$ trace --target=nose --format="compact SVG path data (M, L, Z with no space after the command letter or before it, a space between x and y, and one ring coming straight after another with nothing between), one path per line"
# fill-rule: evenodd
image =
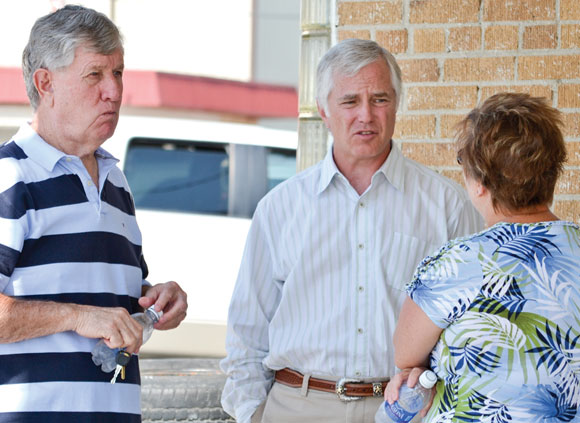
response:
M120 102L122 98L123 86L122 77L112 74L103 79L102 83L101 92L101 97L103 101L107 101Z
M358 111L358 118L360 122L368 123L368 122L372 121L372 108L370 103L365 101L364 101L359 104Z

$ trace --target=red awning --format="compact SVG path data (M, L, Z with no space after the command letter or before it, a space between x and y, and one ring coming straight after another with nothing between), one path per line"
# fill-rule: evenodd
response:
M124 71L124 85L123 104L128 106L150 108L164 108L232 114L249 117L298 117L298 102L296 90L292 87L243 82L205 77L172 74L150 71ZM28 104L21 70L17 68L0 68L0 104Z

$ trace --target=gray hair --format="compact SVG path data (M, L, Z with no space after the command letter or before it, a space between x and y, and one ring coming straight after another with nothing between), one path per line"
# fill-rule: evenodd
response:
M119 48L123 49L123 42L121 34L115 24L105 15L92 9L74 5L68 5L37 20L31 30L29 40L23 52L22 63L23 72L27 93L33 109L37 109L40 99L39 95L34 84L34 73L39 69L56 69L68 66L73 62L76 50L81 44L98 54L109 55Z
M323 56L318 66L316 79L317 85L316 97L320 106L328 113L328 97L334 85L334 78L336 74L348 76L353 76L357 73L364 67L379 60L383 60L389 68L391 79L391 84L395 92L397 109L399 104L402 90L402 82L401 71L393 55L375 42L370 40L352 39L346 39L335 45Z

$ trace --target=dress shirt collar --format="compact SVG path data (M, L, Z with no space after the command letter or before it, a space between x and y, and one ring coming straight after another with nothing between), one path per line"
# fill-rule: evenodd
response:
M41 166L48 171L52 172L57 163L68 155L47 143L28 123L21 126L18 132L14 135L13 139L29 158ZM118 162L118 160L105 150L99 146L95 154L98 159L111 160Z
M402 154L396 145L391 140L391 149L389 155L385 161L373 176L373 181L377 174L382 173L385 177L397 190L402 191L404 190L404 173L403 158ZM326 190L336 175L342 175L333 158L332 148L328 150L328 151L322 163L321 175L318 188L317 194L320 194Z

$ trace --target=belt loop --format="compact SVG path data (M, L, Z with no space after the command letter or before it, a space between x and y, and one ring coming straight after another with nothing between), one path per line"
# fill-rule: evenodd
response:
M304 398L305 397L308 395L308 390L309 382L311 375L309 374L304 374L301 389L301 394Z

